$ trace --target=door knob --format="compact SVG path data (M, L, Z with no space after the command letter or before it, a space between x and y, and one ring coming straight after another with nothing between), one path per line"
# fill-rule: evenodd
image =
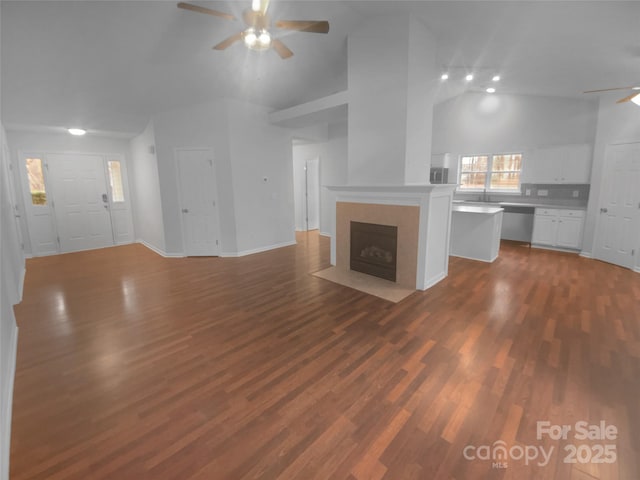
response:
M600 213L607 213L608 211L608 209L606 208L601 208L600 211Z
M183 208L182 211L182 213L189 213L189 210L185 208Z
M106 193L103 193L102 196L102 201L105 203L109 202L108 201L108 197Z

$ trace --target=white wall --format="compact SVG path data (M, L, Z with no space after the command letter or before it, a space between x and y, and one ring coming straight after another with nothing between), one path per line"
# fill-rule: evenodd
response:
M130 178L133 206L134 221L136 234L136 239L161 252L165 251L166 246L165 241L161 195L156 154L151 151L155 148L155 136L153 122L151 121L142 133L131 140L131 173Z
M183 147L203 147L213 150L216 171L221 237L221 255L239 255L294 242L294 218L291 139L290 130L269 124L267 109L235 100L220 100L160 113L154 116L154 124L166 246L167 254L183 254L175 149Z
M48 153L77 152L103 154L117 154L122 156L127 172L129 168L130 143L128 139L88 135L79 137L64 133L50 133L15 131L8 130L7 137L11 155L11 161L14 167L14 182L17 192L19 211L21 218L22 237L25 244L25 253L31 254L23 193L24 186L18 169L23 167L20 163L20 152Z
M527 152L535 148L554 145L573 144L588 144L593 145L597 118L597 102L591 99L575 99L552 97L474 93L467 93L439 104L434 108L433 154L450 152L452 160L449 175L450 181L457 179L457 159L460 154L509 152L520 151L525 153L525 170L527 159Z
M184 254L184 248L182 239L180 203L177 179L177 168L175 156L175 150L179 148L207 148L213 151L219 205L220 235L221 251L236 251L235 215L231 165L229 156L227 114L227 106L225 101L221 100L177 109L160 113L154 116L154 124L156 143L156 152L160 182L166 249L167 254Z
M8 160L5 135L4 129L0 126L0 135L2 139L2 147L0 151L0 299L0 480L8 479L10 441L11 413L17 342L17 329L13 309L13 305L19 302L24 269L24 256L18 240L18 228L14 218L13 202L9 194L10 190L8 183L12 180L8 174Z
M320 173L320 232L325 235L330 235L332 228L332 217L331 210L334 206L333 198L328 190L323 186L340 185L346 185L348 181L348 174L347 153L348 149L347 140L347 121L329 125L327 142L299 145L294 146L294 155L301 159L321 158L319 167Z
M241 254L272 247L295 243L293 183L292 138L290 130L270 124L268 120L268 112L265 108L229 99L228 121L230 153L233 170L233 188L236 219L237 253Z
M606 146L611 144L640 142L640 108L633 103L619 104L614 103L622 96L615 92L601 96L598 113L597 130L595 137L594 154L591 181L591 188L584 234L583 251L588 255L593 254L595 244L596 228L600 205L599 203L603 176ZM640 253L636 257L636 269L640 269ZM640 243L637 251L640 252Z

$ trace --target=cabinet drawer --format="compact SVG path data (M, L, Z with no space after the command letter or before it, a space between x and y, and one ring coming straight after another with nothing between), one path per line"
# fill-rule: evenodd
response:
M565 210L557 210L559 216L568 217L584 218L585 214L585 210L569 210L563 209Z
M535 215L548 216L557 216L559 211L558 209L548 208L536 208L535 211Z

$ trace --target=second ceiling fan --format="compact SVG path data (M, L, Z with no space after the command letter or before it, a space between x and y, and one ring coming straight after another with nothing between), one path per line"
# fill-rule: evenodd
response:
M294 53L280 40L273 37L270 31L271 25L271 20L267 13L269 0L252 0L251 8L246 9L242 14L243 20L247 28L227 38L213 47L217 50L224 50L235 43L242 40L249 49L260 51L267 50L272 47L282 59L290 58ZM330 24L326 21L304 20L281 20L275 22L275 27L279 29L313 33L328 33ZM233 15L192 4L180 2L177 7L184 9L232 20L236 19Z

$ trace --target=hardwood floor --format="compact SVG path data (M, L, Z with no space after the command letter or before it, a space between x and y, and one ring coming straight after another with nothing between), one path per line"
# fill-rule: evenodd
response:
M236 259L204 258L165 259L139 245L28 260L24 300L16 309L20 332L14 403L11 466L11 480L32 479L351 479L639 479L640 472L640 274L570 254L531 249L512 243L503 244L499 259L491 265L452 257L448 279L395 305L309 275L329 265L329 239L302 233L296 246ZM573 426L580 421L612 424L619 430L615 440L574 440L574 427L566 440L536 439L536 421ZM614 463L564 463L572 445L579 446L577 459L605 458L596 446L613 444L617 458ZM494 468L483 445L493 448L500 439L509 451L506 468ZM540 456L528 464L518 455L526 448ZM541 449L554 448L547 465L540 467Z

